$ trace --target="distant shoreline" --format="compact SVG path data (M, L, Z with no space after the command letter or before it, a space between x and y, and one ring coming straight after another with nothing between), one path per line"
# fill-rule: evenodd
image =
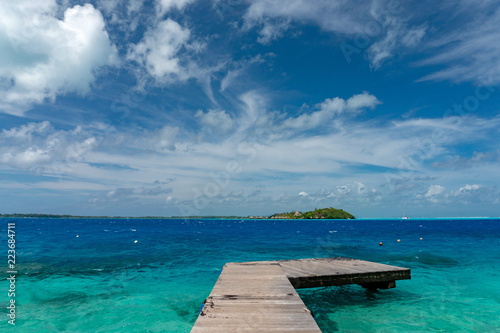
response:
M227 220L234 219L257 220L275 220L271 217L253 216L172 216L168 217L164 216L135 216L137 217L129 216L87 216L69 215L47 214L21 214L15 213L13 214L0 214L0 218L34 218L75 219L163 219L167 220L190 219L223 219ZM432 219L439 220L462 219L500 219L500 217L415 217L410 220L404 220L407 222L418 220L425 220ZM365 218L356 218L356 220L401 220L401 218L381 217L369 217ZM319 220L318 218L313 220Z
M56 218L79 219L236 219L247 218L249 217L235 216L185 216L187 217L175 216L168 217L162 216L135 216L137 217L129 216L89 216L69 215L47 214L19 214L15 213L13 214L0 214L0 218Z

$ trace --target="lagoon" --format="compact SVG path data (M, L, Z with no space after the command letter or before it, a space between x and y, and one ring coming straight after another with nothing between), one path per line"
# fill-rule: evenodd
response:
M197 318L201 303L207 297L226 262L342 256L411 268L412 280L398 281L395 289L370 292L358 286L331 287L299 290L299 294L313 314L323 332L490 332L500 330L500 283L500 219L488 219L336 220L260 220L180 219L176 220L154 219L94 219L2 218L0 242L7 247L7 223L16 223L16 263L18 272L16 280L16 328L7 323L9 281L0 282L0 289L5 296L0 299L5 318L0 322L0 331L48 332L189 332Z

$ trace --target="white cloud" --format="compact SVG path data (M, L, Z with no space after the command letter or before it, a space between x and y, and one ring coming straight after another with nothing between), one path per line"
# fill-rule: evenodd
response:
M425 193L425 197L430 197L438 195L442 193L445 189L443 186L439 185L431 185L428 190L426 194Z
M398 19L393 18L386 20L384 26L387 31L384 37L372 44L367 50L371 65L374 69L378 69L386 59L393 57L395 52L399 52L403 49L413 48L419 44L426 33L426 27L422 27L408 28L405 23Z
M190 37L190 33L189 29L181 27L178 23L169 18L160 22L156 28L148 30L145 34L143 39L137 45L132 45L128 52L127 59L135 61L145 68L147 72L159 82L170 82L174 80L186 81L190 76L182 63L178 53L187 43Z
M271 58L275 56L273 53L268 53L263 56L259 54L250 58L245 58L238 61L232 61L227 64L229 68L226 74L220 83L220 88L222 92L223 92L230 87L246 84L245 80L236 80L239 76L244 74L252 65L257 64L261 64L267 61L266 57Z
M121 0L97 0L96 7L103 13L109 15L111 15L118 10Z
M351 191L348 185L340 185L336 187L337 193L343 196L348 195Z
M469 0L458 2L451 7L446 7L446 12L456 12L457 29L447 32L428 45L429 49L437 50L438 54L420 62L419 65L443 65L443 69L423 77L421 80L450 80L457 82L472 81L478 83L494 85L500 83L500 60L498 56L500 52L500 32L498 28L500 24L500 9L496 1L478 1Z
M29 170L36 172L58 173L67 168L70 163L81 161L100 144L97 136L83 131L80 127L67 131L56 131L49 122L45 121L40 123L32 123L8 130L3 130L0 134L0 160L4 165L4 167L19 168Z
M130 14L138 13L141 8L143 5L144 4L143 1L139 0L130 0L127 6L127 12L130 16Z
M194 2L196 0L157 0L157 15L160 17L164 15L166 13L173 9L182 10L188 5Z
M346 101L346 106L348 111L353 112L358 112L362 109L367 108L372 109L374 108L381 103L375 96L370 94L367 92L363 92L362 94L358 94L353 96Z
M97 191L89 200L96 205L123 200L138 206L152 204L163 205L168 195L174 198L169 205L179 202L192 202L196 189L202 193L208 185L217 187L217 196L207 197L210 203L206 208L223 210L224 203L259 206L275 198L280 210L296 207L305 210L315 208L299 206L314 203L316 207L327 206L340 207L353 212L374 207L385 199L399 202L405 198L417 206L427 202L449 204L454 201L468 203L493 201L499 194L492 189L485 190L474 183L463 186L463 173L452 170L433 170L423 160L417 167L417 175L424 173L426 177L416 177L404 183L415 185L391 193L389 181L378 169L386 167L397 175L400 158L411 154L414 144L423 138L429 137L429 131L435 127L430 119L425 125L426 131L409 131L407 126L360 124L349 123L349 131L324 133L292 139L277 136L261 144L258 137L224 135L219 142L202 142L183 134L180 128L166 125L156 130L115 132L109 137L103 132L98 136L88 128L75 128L71 130L55 130L49 122L33 123L1 131L0 136L0 156L2 169L11 172L20 169L44 175L60 175L65 179L78 179L81 184L50 185L50 181L31 185L40 188L51 188L62 192L80 189ZM470 170L471 174L479 174L478 182L498 182L497 169L494 162ZM259 184L259 178L267 187L251 198L237 193L245 193ZM175 182L168 186L144 185L153 183L155 179L176 178ZM352 166L366 166L366 173L353 172ZM237 163L238 172L228 171L228 163ZM287 173L287 183L271 181ZM257 108L256 117L265 114L265 108ZM243 152L235 148L240 144L247 144ZM116 137L122 137L118 145L111 140ZM469 126L480 126L483 122L472 122ZM251 161L246 150L253 150ZM455 141L449 140L445 145L453 146ZM209 111L201 113L200 117L209 115ZM447 187L456 190L447 193ZM88 186L83 186L80 182L88 182ZM306 189L303 179L308 179ZM365 208L355 207L361 203ZM280 129L269 127L272 131Z
M250 6L244 16L244 31L256 26L261 27L259 31L260 36L257 40L265 45L282 36L290 26L292 22L303 24L315 24L325 31L341 35L346 35L362 42L353 47L360 51L368 47L368 55L372 67L376 69L380 67L384 61L393 56L397 52L401 52L419 45L426 32L426 26L413 27L408 25L406 15L402 14L403 6L400 2L395 2L382 0L364 1L352 1L340 0L336 1L322 0L256 0L250 1Z
M42 134L52 130L50 122L44 121L40 123L29 123L25 125L21 125L20 127L16 128L6 129L2 130L0 137L25 141L31 142L34 134Z
M289 20L283 20L272 24L268 22L264 23L264 25L259 32L260 36L257 41L262 44L268 44L272 41L282 37L284 32L288 29L290 22Z
M457 191L453 194L456 196L463 195L468 195L477 191L478 189L479 191L480 186L476 184L470 185L466 184L466 185L462 187Z
M445 187L444 187L440 185L431 185L425 194L424 197L428 200L433 203L438 203L439 201L440 195L445 191Z
M360 182L354 182L354 183L357 187L357 192L358 194L365 193L367 190L366 186L364 186L366 185Z
M255 125L261 125L261 121L267 121L268 119L267 107L269 102L268 97L264 94L263 94L258 91L254 90L245 93L239 96L240 101L243 103L243 114L237 119L238 127L238 135L242 134L249 129Z
M381 102L374 96L366 92L362 94L355 95L347 100L338 97L327 99L321 103L316 105L316 109L319 110L311 113L303 114L295 118L289 118L283 121L282 127L286 128L291 128L305 130L311 129L323 125L328 125L336 115L339 115L345 113L355 114L366 108L372 109Z
M207 96L214 102L211 84L211 77L212 73L218 71L223 66L220 64L212 66L208 65L206 67L200 59L195 59L197 54L203 51L206 46L204 42L193 37L189 28L183 26L170 18L152 24L145 33L141 41L136 44L131 44L126 55L126 59L130 61L136 62L139 66L136 71L136 75L139 81L139 85L143 84L147 79L151 77L157 85L165 85L177 83L185 83L192 78L196 79Z
M327 31L331 31L343 33L354 33L362 30L362 23L359 19L363 12L367 12L370 8L369 4L365 3L358 3L356 10L349 5L349 1L343 0L338 1L318 0L255 0L250 2L250 6L244 16L245 22L245 28L249 28L255 25L265 24L263 23L271 24L268 19L281 19L283 18L300 22L315 22L322 28Z
M289 208L297 204L314 203L317 207L334 205L351 211L350 206L372 207L392 195L395 203L410 197L417 204L460 202L485 202L493 195L497 199L498 192L464 184L482 184L498 182L497 159L490 158L468 170L471 180L465 180L463 174L448 166L445 173L431 164L446 154L456 155L456 143L473 139L483 143L491 141L491 134L497 130L500 119L471 117L457 129L456 119L449 118L427 119L409 119L394 123L381 123L377 121L354 122L348 117L344 118L346 131L320 131L295 137L284 135L281 124L271 122L275 118L282 119L288 115L270 111L267 96L254 90L241 96L241 110L222 111L218 109L198 112L195 119L207 127L229 130L225 135L219 130L220 138L215 142L188 135L192 126L181 127L165 124L154 130L99 128L78 127L70 130L55 130L49 122L30 123L0 132L0 166L9 173L30 171L40 175L58 174L90 183L87 190L101 191L90 199L96 202L112 202L120 197L135 199L137 205L154 201L162 205L168 196L175 198L168 204L192 200L195 188L203 193L206 185L224 184L207 207L224 210L224 202L247 204L268 203L273 198ZM347 99L331 98L316 105L317 112L326 110L334 116L356 113L363 107L375 107L379 101L372 95L365 93ZM421 141L431 139L434 130L440 130L446 139L434 142L436 148L428 152L410 168L401 167L401 160L412 156ZM400 178L408 187L391 192L390 177L412 172L414 177ZM175 178L176 182L167 188L143 185L158 179ZM250 199L237 193L246 193L260 182L268 187ZM227 171L229 163L237 163L239 172ZM52 186L62 191L71 190L72 184L65 186ZM270 135L260 136L258 129L265 129ZM238 126L241 130L238 136L230 131ZM309 210L315 207L295 206L299 209ZM49 188L49 182L36 185ZM287 182L279 182L286 175ZM82 183L73 185L83 189ZM319 188L328 189L315 192Z
M199 109L195 115L195 117L199 119L200 124L210 131L210 132L215 131L220 134L226 133L233 129L235 125L233 120L230 115L223 110L210 110L206 113Z
M243 73L243 70L241 69L237 69L233 70L228 70L225 76L221 81L220 88L222 92L223 92L235 82L235 79Z
M14 3L1 2L0 7L0 15L2 19L2 31L0 35L0 46L2 50L0 57L0 112L22 116L34 104L55 100L57 96L72 93L84 94L89 92L90 88L96 77L96 70L103 66L118 64L116 47L110 42L101 13L89 4L67 8L62 19L58 19L57 13L58 9L55 1L39 1L21 0Z

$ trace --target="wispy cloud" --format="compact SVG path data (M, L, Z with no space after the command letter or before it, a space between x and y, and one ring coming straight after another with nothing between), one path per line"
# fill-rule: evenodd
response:
M446 11L456 12L454 29L449 30L428 44L428 48L440 51L417 63L422 66L437 65L444 67L433 73L424 76L421 81L442 80L450 80L456 82L470 81L484 84L484 80L491 84L496 84L500 82L500 61L498 55L500 51L500 46L498 42L500 38L500 32L498 28L500 24L500 10L495 1L464 1L445 7Z
M408 50L413 48L420 44L423 38L426 34L426 26L413 27L409 28L406 23L398 19L392 18L387 18L383 25L387 32L383 37L372 44L367 50L371 65L375 69L379 69L385 61L393 57L395 53L399 53L403 50Z
M328 31L343 33L352 33L362 31L363 23L361 19L365 13L370 10L370 4L365 2L356 2L356 8L348 1L335 1L313 0L309 1L303 0L280 1L266 0L259 0L255 1L249 1L250 5L244 17L245 21L245 29L255 25L263 25L261 32L262 38L266 38L266 29L281 30L275 27L271 27L271 25L283 26L283 18L287 20L293 20L299 22L315 22L322 28Z
M313 24L319 26L322 30L355 39L357 52L362 51L358 48L367 49L372 68L377 69L388 59L403 51L412 49L419 45L426 33L425 23L419 26L410 26L407 13L403 3L379 0L367 1L330 1L316 0L308 1L302 0L282 1L258 0L252 1L244 17L245 23L243 27L246 30L256 26L260 28L258 42L267 44L283 36L286 30L290 28L292 22L299 24Z
M51 126L49 122L45 121L40 123L30 123L21 127L4 130L0 133L0 144L1 150L0 161L6 166L13 168L18 168L31 170L37 173L57 173L67 168L68 163L81 161L87 154L98 146L99 137L83 130L79 127L69 131L57 131Z
M186 6L196 1L194 0L157 0L156 6L157 8L157 14L160 18L162 16L169 11L175 9L179 10L183 10Z

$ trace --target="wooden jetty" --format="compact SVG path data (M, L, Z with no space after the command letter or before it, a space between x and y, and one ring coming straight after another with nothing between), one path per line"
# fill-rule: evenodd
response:
M336 286L348 284L358 284L370 289L380 289L395 288L395 280L411 279L410 269L347 258L323 258L292 260L228 263L224 267L221 274L210 295L207 299L191 332L197 333L224 332L291 332L316 333L321 332L313 317L297 293L295 288L309 288L327 286Z

